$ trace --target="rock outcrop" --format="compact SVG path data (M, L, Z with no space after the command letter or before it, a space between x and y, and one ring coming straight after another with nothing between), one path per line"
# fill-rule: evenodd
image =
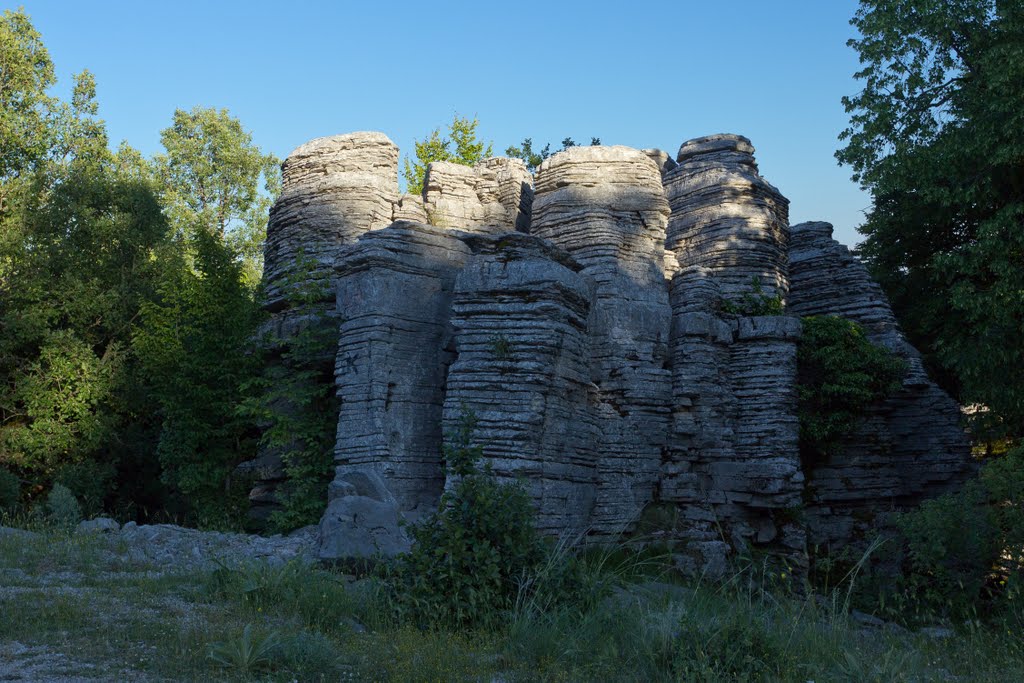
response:
M748 292L754 280L767 291L785 294L787 279L785 271L788 233L788 201L759 175L750 140L738 135L713 135L685 142L680 148L676 159L678 166L665 174L665 190L672 209L666 247L678 257L685 255L679 263L706 267L720 284L722 296L730 298Z
M581 273L594 287L588 323L591 379L595 384L593 411L601 428L601 446L597 460L598 494L590 524L596 533L620 533L637 519L656 487L662 455L666 448L671 399L668 363L669 328L671 316L663 271L665 230L669 211L657 166L644 154L628 147L573 147L544 161L539 167L531 232L568 252L582 267Z
M428 165L424 181L424 203L426 215L432 224L471 232L500 233L525 229L529 225L533 193L531 176L520 159L488 158L471 167L451 162L433 162Z
M333 264L338 248L355 241L363 233L390 225L397 206L402 206L397 183L398 147L380 132L360 132L315 139L297 148L282 164L282 192L270 212L265 249L263 285L265 309L271 314L257 341L269 351L271 365L266 374L282 382L290 373L311 371L321 377L330 378L334 350L328 348L318 357L299 360L290 357L291 340L309 328L331 329L337 326L333 280ZM250 516L253 527L264 528L270 515L279 508L277 490L286 477L280 448L264 447L255 460L242 464L240 473L256 481L250 495ZM281 413L303 410L284 399L277 399L274 409Z
M959 423L960 409L956 402L929 379L917 351L905 340L881 287L873 281L864 265L844 246L832 239L832 225L822 222L793 225L790 252L791 291L788 301L789 311L796 315L838 315L861 324L872 342L887 347L907 362L908 370L900 392L880 405L874 406L858 428L831 459L807 474L807 526L810 542L819 545L842 545L854 537L864 538L874 525L879 515L959 487L975 468L964 458L969 449L968 437Z
M521 482L535 503L542 531L600 541L626 534L670 543L686 571L725 572L730 555L755 549L781 556L799 573L810 543L845 543L886 512L958 485L972 470L954 402L927 379L916 352L904 341L885 298L856 259L831 239L827 224L788 225L788 201L759 174L749 139L718 134L685 142L673 162L663 151L600 146L571 148L542 162L534 180L519 160L487 159L472 167L439 162L429 165L422 199L397 192L397 149L379 133L320 139L298 149L285 163L285 192L272 212L267 251L268 305L283 348L291 332L313 324L337 326L338 346L328 360L339 404L334 477L320 529L319 554L324 559L364 558L409 547L403 524L434 512L447 485L443 449L458 447L457 434L468 415L476 422L472 439L499 478ZM907 358L911 368L900 394L872 409L859 432L831 462L805 472L799 457L796 370L802 315L842 315L865 325L873 339ZM286 302L293 273L305 273L306 282L330 283L331 296L300 312ZM314 267L298 268L309 254Z

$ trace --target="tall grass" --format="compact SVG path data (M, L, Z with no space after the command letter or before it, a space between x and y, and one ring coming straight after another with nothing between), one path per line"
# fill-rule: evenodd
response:
M1024 645L1018 623L956 624L954 637L940 640L895 627L869 628L850 618L851 597L862 577L857 562L825 596L781 590L753 565L723 581L683 579L674 574L668 553L611 546L582 550L570 540L563 541L533 574L523 577L518 600L486 630L419 629L396 619L371 578L357 581L336 572L299 563L223 565L211 571L177 573L117 564L98 539L48 531L30 540L0 537L0 615L0 642L15 641L65 655L110 679L325 681L784 681L1024 681Z

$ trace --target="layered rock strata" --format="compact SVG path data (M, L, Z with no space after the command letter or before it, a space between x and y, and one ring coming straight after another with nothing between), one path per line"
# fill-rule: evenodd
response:
M297 277L302 281L329 281L336 249L355 240L366 231L385 227L392 222L395 204L399 196L397 181L399 148L382 133L360 132L312 140L293 151L282 164L282 192L272 208L268 225L264 267L265 305L272 311L288 306L287 291ZM326 300L334 301L328 286Z
M456 280L452 318L457 359L449 370L443 418L449 435L458 433L459 422L468 414L475 418L474 442L481 446L495 473L504 480L522 480L538 508L538 528L551 534L584 532L590 522L597 488L596 450L599 443L599 430L588 400L591 393L587 324L591 295L576 263L546 242L523 234L512 233L492 238L471 238L475 253Z
M785 294L788 227L788 201L759 175L751 142L742 136L721 134L699 138L683 143L677 155L677 167L665 172L664 185L672 210L667 232L666 248L678 256L685 254L679 265L698 265L707 268L720 284L723 296L731 299L749 291L754 281L769 294Z
M722 297L718 281L710 269L691 265L679 271L672 279L672 366L673 413L669 455L663 466L659 500L678 505L679 521L676 531L681 538L691 540L686 568L703 572L713 565L721 570L724 548L718 537L724 534L732 548L748 548L753 545L776 549L789 556L799 551L800 529L785 529L774 521L778 512L799 505L803 482L798 451L799 426L796 411L796 346L800 333L800 320L785 316L743 316L721 312Z
M731 554L755 548L786 557L791 568L800 569L806 543L846 543L887 509L901 508L957 485L971 470L955 403L927 379L916 352L906 343L880 290L854 256L832 241L826 223L788 227L788 201L759 175L749 140L731 134L686 141L673 162L663 151L581 146L554 155L539 167L535 185L519 160L487 159L473 167L431 163L422 198L397 193L397 149L380 133L320 139L301 147L285 162L285 191L272 212L267 247L268 310L282 356L291 336L312 325L337 327L338 346L326 359L339 403L334 477L320 528L319 555L326 560L399 553L410 544L403 525L435 511L447 485L443 448L459 446L455 435L467 414L476 419L472 440L500 479L520 481L533 498L543 532L607 540L625 531L672 542L683 570L722 573ZM865 325L872 339L907 358L910 370L899 395L873 408L838 456L809 472L801 471L796 393L796 359L803 315L839 314ZM288 289L297 285L330 289L312 307L300 310L289 304ZM287 378L287 362L269 370Z
M795 315L837 315L862 324L870 340L888 348L906 361L908 369L901 392L874 408L832 458L807 474L808 530L810 541L818 545L841 544L855 537L864 538L879 514L913 505L920 500L958 487L975 469L969 457L969 440L960 422L961 412L955 401L929 379L917 351L905 340L881 287L873 281L864 265L844 246L832 239L832 225L817 221L793 226L791 235L789 311Z
M447 367L452 360L450 314L456 277L472 252L447 229L409 222L399 222L384 230L365 233L355 244L340 251L335 264L337 302L342 314L335 368L335 381L340 407L336 453L337 480L346 480L351 473L373 471L407 518L415 519L436 509L444 481L440 448Z
M596 386L594 411L601 429L601 449L597 461L598 491L590 526L598 534L620 533L636 521L656 486L661 459L667 444L667 429L671 402L668 362L670 311L663 270L664 238L669 210L661 186L660 169L643 153L627 147L574 147L543 161L537 173L531 233L546 239L569 253L582 267L580 274L592 284L593 296L588 323L591 378Z
M451 162L433 162L428 165L424 181L424 202L425 212L431 224L472 232L497 233L527 230L530 220L533 191L532 178L521 159L487 158L471 167Z

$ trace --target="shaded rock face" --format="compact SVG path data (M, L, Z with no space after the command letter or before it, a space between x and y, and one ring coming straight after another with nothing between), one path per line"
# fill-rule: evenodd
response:
M269 376L285 378L291 372L312 370L322 378L330 378L334 351L328 348L321 357L303 361L313 367L298 368L288 359L289 340L311 327L334 328L338 323L333 288L333 263L338 249L355 241L363 233L390 225L397 206L401 206L397 183L398 149L382 132L360 132L314 139L294 150L282 164L282 193L271 209L267 230L263 284L265 309L272 313L259 334L260 343L268 347L271 354ZM279 506L276 492L285 475L280 448L262 448L255 459L240 466L239 473L255 480L250 496L250 524L260 530ZM300 408L280 402L273 408L279 413L293 413Z
M285 192L273 211L267 249L268 303L282 344L304 325L335 325L339 344L326 360L339 402L334 478L319 533L319 556L330 560L399 553L410 545L402 522L421 520L436 510L443 492L451 484L442 455L467 413L477 420L473 440L500 479L520 482L533 499L542 531L600 541L635 532L673 545L682 570L722 574L734 553L757 549L783 558L799 573L809 543L845 543L887 508L909 505L958 484L971 470L956 407L925 375L915 351L906 344L884 297L858 261L831 240L828 224L788 225L788 201L759 174L749 139L721 134L685 142L674 161L663 151L598 146L572 148L544 160L533 179L519 160L487 159L472 167L438 162L429 166L422 198L397 193L397 149L380 133L320 139L298 149L285 163ZM840 455L809 473L800 469L796 366L802 315L844 315L866 326L873 339L907 358L912 366L901 394L874 408ZM329 285L330 293L312 310L295 312L284 295L299 254L315 256L304 277ZM766 297L777 295L785 314L749 316L738 303L754 291L756 281ZM265 481L262 495L273 495L273 482Z
M456 277L471 252L451 231L422 224L398 222L388 229L366 233L355 244L340 251L335 265L337 305L342 314L335 368L335 383L340 404L335 457L339 479L356 472L373 472L403 513L414 520L435 510L445 481L441 459L442 415L447 369L452 360L450 316Z
M575 147L545 160L539 167L531 232L568 251L582 267L581 274L593 284L593 299L588 322L591 379L595 385L591 410L601 428L601 449L597 460L598 490L591 526L596 533L619 533L635 521L654 492L662 455L666 447L671 398L668 364L670 309L663 271L665 229L669 211L662 189L660 171L645 154L626 147Z
M975 471L967 435L959 423L960 409L956 402L928 378L918 352L905 340L881 287L871 279L865 267L842 245L832 239L832 225L822 222L794 225L791 233L789 310L796 315L838 315L862 324L870 340L890 349L906 361L909 369L900 392L871 411L834 457L807 474L807 513L809 541L819 545L841 545L853 537L864 537L878 515L954 489Z
M469 241L475 252L457 278L452 313L456 358L448 373L444 412L444 424L454 427L468 410L478 421L474 435L499 478L522 481L538 507L538 527L549 533L583 533L591 520L598 480L596 450L600 433L589 400L591 392L587 328L590 293L577 265L539 238L513 233L491 238L474 238Z

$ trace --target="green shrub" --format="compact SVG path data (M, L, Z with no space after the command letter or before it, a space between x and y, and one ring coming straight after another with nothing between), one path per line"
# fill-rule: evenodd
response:
M867 409L898 391L907 370L906 363L890 351L869 341L858 323L834 316L811 316L803 318L803 333L798 348L798 411L800 423L800 450L805 471L827 460L844 437L851 433Z
M960 492L925 501L918 509L898 515L897 522L907 554L903 589L922 610L961 616L1002 606L1013 607L1009 603L1019 599L1024 549L1024 448L1018 448L984 466L978 479L968 482Z
M92 460L85 460L63 465L55 475L54 483L67 487L81 504L84 515L89 516L97 515L104 510L104 501L115 487L116 469L112 463Z
M46 499L45 507L47 520L56 527L63 528L70 528L82 521L82 511L79 502L68 488L60 484L54 484Z
M983 596L1001 546L998 523L984 486L979 482L971 481L958 494L948 494L924 502L917 509L899 516L897 522L906 547L905 590L915 596L919 607L924 610L962 612L975 606Z
M0 467L0 512L9 511L13 510L18 504L20 496L20 482L19 478L9 471Z
M784 304L782 296L777 292L770 294L765 292L759 278L755 276L751 281L751 289L736 300L724 299L720 302L720 310L725 313L747 316L774 316L781 315L784 311Z
M481 447L470 445L476 418L466 412L451 445L445 449L447 473L457 481L442 497L439 511L423 523L412 528L413 546L410 552L400 556L385 578L399 616L424 626L445 625L466 626L491 624L502 613L512 608L528 575L540 566L545 556L545 546L535 527L531 501L521 485L499 483L489 466L480 467Z

